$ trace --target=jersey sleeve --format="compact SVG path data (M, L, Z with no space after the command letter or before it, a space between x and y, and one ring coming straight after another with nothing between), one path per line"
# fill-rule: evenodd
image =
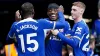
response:
M94 35L95 31L95 23L94 21L92 28L92 35Z
M10 39L8 38L13 38L15 31L15 23L13 23L7 36L7 39L6 40Z
M60 33L58 33L58 35L62 40L63 41L67 43L69 45L74 48L74 47L78 45L80 41L83 34L83 26L80 25L76 27L78 28L75 29L74 35L70 38L67 37Z
M66 36L71 34L71 29L70 25L66 20L65 25L64 31L65 35Z
M64 24L65 20L62 12L58 12L58 19L59 17L58 21L50 21L46 19L43 19L39 20L40 25L42 25L43 29L55 29L64 28L65 25Z
M57 35L63 42L68 44L69 45L74 48L76 44L75 41L78 39L74 40L73 38L68 38L68 37L63 35L63 34L59 32Z
M81 40L81 39L84 34L83 33L85 29L84 30L84 25L78 25L76 28L73 36L74 40L78 40L74 42L76 42L76 45L78 45Z
M77 38L81 38L85 29L84 28L82 25L78 25L75 30L74 36L79 37Z

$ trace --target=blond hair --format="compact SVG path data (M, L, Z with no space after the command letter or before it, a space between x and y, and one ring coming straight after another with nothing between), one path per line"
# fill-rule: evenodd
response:
M83 2L77 1L79 2L75 2L74 1L73 6L76 6L84 9L85 11L86 6Z

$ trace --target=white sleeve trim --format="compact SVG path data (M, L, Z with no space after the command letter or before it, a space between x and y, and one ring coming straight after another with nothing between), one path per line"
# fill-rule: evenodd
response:
M11 38L17 38L16 37L14 33L13 37L12 37L9 35L8 34L9 38L13 39Z
M80 46L82 41L85 34L83 34L83 35L80 42L79 43L79 48Z
M9 38L14 38L12 37L9 35L8 34Z
M65 36L70 36L72 34L65 34Z
M78 39L80 40L82 39L77 36L73 36L73 37Z
M53 29L55 29L56 23L54 20L54 24Z

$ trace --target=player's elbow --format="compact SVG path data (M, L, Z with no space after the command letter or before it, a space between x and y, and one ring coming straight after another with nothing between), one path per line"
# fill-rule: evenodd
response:
M65 27L65 24L63 23L61 23L63 28Z
M63 22L61 25L61 28L64 28L65 26Z
M71 38L72 42L71 41L70 46L74 48L78 46L78 42L76 40L72 39Z
M56 25L57 26L54 28L58 29L66 27L65 26L65 24L60 22L61 23L57 22Z
M63 22L61 22L62 27L65 27L65 23Z
M76 43L72 42L74 43L70 42L72 43L69 43L70 46L74 48L77 46Z
M73 46L71 47L77 47L78 45L78 43L74 41L73 45L72 43Z

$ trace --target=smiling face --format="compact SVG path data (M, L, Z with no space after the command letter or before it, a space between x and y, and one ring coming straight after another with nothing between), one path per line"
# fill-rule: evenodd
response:
M48 9L47 14L48 15L50 20L55 21L53 20L57 20L58 16L58 12L57 9L51 8L53 9Z

